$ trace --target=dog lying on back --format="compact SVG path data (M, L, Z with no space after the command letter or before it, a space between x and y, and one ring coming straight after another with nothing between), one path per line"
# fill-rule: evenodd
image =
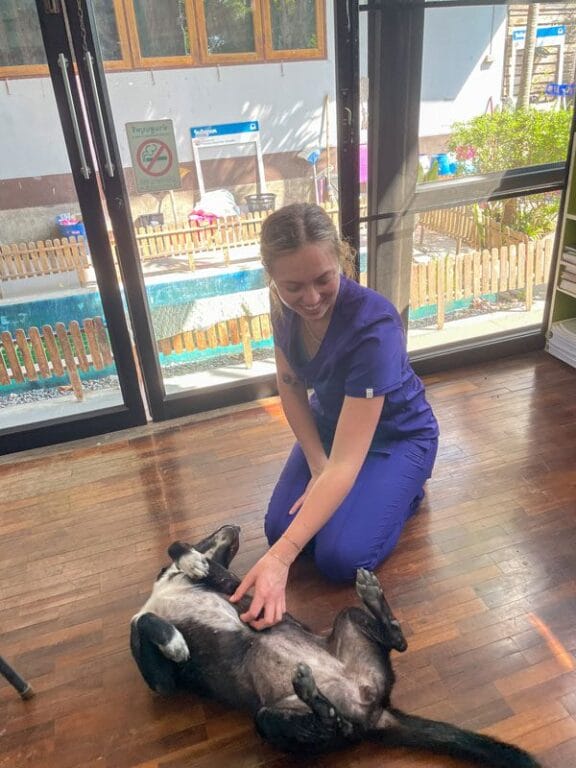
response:
M179 690L189 691L252 712L259 735L280 749L294 753L313 754L370 739L387 746L405 746L443 754L495 768L541 768L534 758L515 746L441 722L406 714L390 705L395 677L389 657L392 650L403 652L407 644L398 621L393 617L376 576L365 570L358 570L355 588L364 606L344 609L336 617L329 637L314 635L287 613L281 623L259 633L238 618L248 608L250 597L232 605L228 600L241 582L228 568L239 547L239 528L226 525L194 546L175 541L167 550L173 562L159 574L147 603L131 621L131 651L143 677L153 690L166 695Z

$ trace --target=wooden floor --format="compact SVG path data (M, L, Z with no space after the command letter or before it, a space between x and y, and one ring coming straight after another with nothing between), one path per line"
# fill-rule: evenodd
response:
M78 444L2 458L0 468L0 652L35 686L37 697L25 703L0 679L0 768L179 768L319 766L326 768L458 767L461 763L398 749L383 756L381 747L366 745L309 762L286 757L260 741L248 717L193 697L168 700L153 695L142 681L128 651L128 621L144 600L172 539L199 537L227 521L241 524L244 542L235 567L242 574L265 549L261 523L268 497L292 441L276 399L213 417L145 428ZM378 570L388 597L408 635L409 651L394 658L398 677L393 703L411 712L445 719L513 741L538 755L546 768L570 768L576 761L576 372L542 352L451 372L427 380L428 393L441 425L442 437L437 467L421 511L411 520L395 554ZM351 587L326 584L306 562L298 562L289 586L289 610L320 632L327 630L338 608L356 601Z

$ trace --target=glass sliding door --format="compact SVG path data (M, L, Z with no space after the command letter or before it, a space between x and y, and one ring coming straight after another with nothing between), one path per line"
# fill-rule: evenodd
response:
M324 1L300 0L284 10L269 0L247 3L169 2L160 14L154 3L135 0L66 3L83 89L91 95L86 102L99 157L108 153L116 174L101 173L102 189L110 219L109 240L119 267L153 419L160 419L273 393L275 370L267 284L259 261L259 229L270 212L286 202L309 199L325 204L337 218L334 99L334 76L326 60L327 21ZM107 50L115 57L130 50L130 71L118 71L114 58L107 60ZM111 45L112 29L118 41ZM318 88L306 87L313 80Z
M110 250L100 235L106 231L88 135L85 129L62 15L47 18L44 32L51 37L51 51L43 47L40 22L34 3L24 0L12 0L0 10L0 67L27 65L33 70L51 64L51 77L6 80L0 92L3 146L0 185L0 449L2 453L142 423L145 419L128 332ZM49 142L44 133L45 125L51 125Z
M361 131L360 200L367 208L361 211L359 232L367 231L366 282L392 299L406 320L409 348L415 359L461 348L529 335L542 337L548 280L574 100L574 70L576 59L573 23L576 2L552 7L546 4L427 2L360 7L360 55L358 120L366 126L366 138Z
M425 11L421 96L420 100L418 188L423 196L435 194L437 203L450 187L467 203L452 204L418 213L414 223L411 300L409 330L411 351L448 343L467 342L497 333L515 333L542 325L559 204L558 177L553 165L565 163L573 108L575 47L573 40L575 4L566 4L560 15L543 4L471 5L464 7L429 7ZM434 297L433 275L441 274L442 295ZM504 196L500 185L505 177L511 181ZM533 181L526 181L531 168ZM481 178L483 187L474 189Z

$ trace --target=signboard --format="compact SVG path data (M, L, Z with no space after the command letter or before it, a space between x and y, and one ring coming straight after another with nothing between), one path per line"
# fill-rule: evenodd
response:
M259 132L259 125L258 121L243 122L204 126L192 127L190 130L192 139L199 139L202 143L206 143L212 140L216 143L221 142L223 136L231 136L239 134L253 134Z
M259 178L259 188L262 193L266 193L263 158L261 149L259 124L257 120L240 122L190 127L190 132L193 152L196 168L200 194L205 195L205 188L200 156L200 148L209 147L251 143L255 145Z
M556 55L556 71L554 75L555 80L554 84L560 88L557 94L550 93L547 86L546 95L555 95L565 100L567 94L561 93L563 76L564 48L566 40L566 26L563 25L537 27L535 46L554 47ZM524 51L526 44L526 28L518 28L512 31L512 40L510 64L510 69L513 79L516 75L517 57L519 51Z
M177 155L176 144L172 120L155 120L153 121L131 122L126 124L126 130L131 157L136 189L140 193L166 191L181 188L181 179Z
M536 37L539 42L541 42L541 38L562 37L566 34L566 25L555 25L557 26L541 27L537 29ZM525 41L526 31L525 27L520 29L513 30L512 37L514 42ZM550 42L549 40L544 42Z

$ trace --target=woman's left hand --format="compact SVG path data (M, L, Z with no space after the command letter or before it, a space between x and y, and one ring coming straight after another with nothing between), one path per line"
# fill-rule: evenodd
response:
M288 577L289 567L268 552L250 569L235 592L230 598L230 602L238 602L251 588L255 588L250 608L244 613L240 615L241 620L258 630L270 627L281 621L286 609L285 589Z

